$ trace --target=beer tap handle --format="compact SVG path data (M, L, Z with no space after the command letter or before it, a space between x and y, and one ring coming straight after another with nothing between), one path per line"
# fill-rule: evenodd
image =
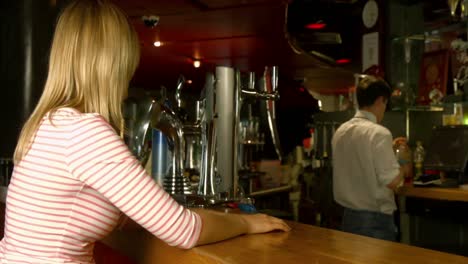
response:
M255 90L255 72L249 72L249 78L248 87L246 87L250 90Z
M188 118L188 115L185 109L185 103L182 99L182 90L186 82L185 76L181 75L180 75L177 81L176 89L175 94L176 106L174 109L179 119L184 123L186 123Z
M278 66L274 66L270 68L265 66L265 69L263 78L264 80L263 89L265 93L272 96L263 102L266 108L268 123L274 147L278 157L280 161L283 160L282 150L278 131L276 121L275 100L279 99L279 94L277 90L278 84Z
M182 75L180 75L177 81L175 96L176 104L177 104L177 108L181 108L183 107L183 103L181 97L181 95L182 89L186 81L184 76Z
M271 69L271 91L268 91L274 93L277 91L278 85L278 66L272 66Z

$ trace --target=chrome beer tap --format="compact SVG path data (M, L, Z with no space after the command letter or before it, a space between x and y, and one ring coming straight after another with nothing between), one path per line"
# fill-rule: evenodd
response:
M208 73L203 96L203 113L201 118L202 132L202 160L200 184L198 194L213 203L225 200L236 200L238 189L238 164L240 112L243 100L249 98L265 100L269 124L276 151L280 159L282 159L281 150L275 121L274 100L279 100L279 94L277 90L278 78L278 67L266 67L263 79L263 86L259 91L255 90L255 74L250 72L248 88L242 89L240 71L227 67L216 67L215 75Z
M156 102L152 113L151 124L152 128L159 130L167 137L169 148L171 155L171 163L168 175L166 175L163 184L164 189L172 195L177 195L192 194L191 187L187 179L184 175L185 142L182 122L172 108L171 108L165 103L166 99L164 96L162 99Z
M206 77L205 87L202 92L201 98L200 113L201 135L202 146L200 180L198 190L198 194L206 199L207 202L212 204L216 202L217 191L216 186L217 179L216 170L216 137L215 114L214 86L215 84L214 74L208 73Z
M264 105L266 109L268 122L273 144L274 144L275 150L279 160L283 159L278 130L276 123L276 118L275 101L279 100L280 96L278 90L278 67L274 66L270 67L266 66L262 77L260 80L260 91L255 89L255 73L249 73L249 84L247 89L241 89L242 101L249 98L264 100Z

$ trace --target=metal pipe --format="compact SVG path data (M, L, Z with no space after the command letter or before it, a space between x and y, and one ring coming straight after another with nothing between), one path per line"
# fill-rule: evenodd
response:
M236 113L239 99L238 90L239 83L234 69L220 66L216 68L216 79L215 83L216 95L216 102L215 107L216 117L215 122L217 130L217 138L216 142L217 148L217 170L221 180L218 193L221 199L228 198L234 194L233 186L235 181L237 165L237 157L233 155L237 154L237 141L236 134L237 120Z
M202 111L200 111L201 138L202 144L202 154L200 180L198 191L198 195L202 196L209 199L214 199L217 193L215 187L215 166L216 140L217 136L215 122L214 118L215 114L215 94L214 90L215 86L215 79L213 73L207 73L203 98L201 105Z

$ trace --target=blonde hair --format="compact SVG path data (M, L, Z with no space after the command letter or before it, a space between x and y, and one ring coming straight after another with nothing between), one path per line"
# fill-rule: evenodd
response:
M98 113L112 125L117 132L122 128L122 101L127 95L129 83L139 62L139 44L137 36L127 18L119 8L105 0L79 0L73 2L64 9L58 20L53 40L50 54L48 76L42 95L32 114L23 127L15 151L14 158L16 165L28 151L42 119L48 112L52 113L62 107L73 107L84 113Z

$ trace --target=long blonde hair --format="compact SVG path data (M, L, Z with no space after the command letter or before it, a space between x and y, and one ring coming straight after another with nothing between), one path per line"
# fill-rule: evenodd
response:
M53 113L60 107L73 107L84 113L99 113L118 131L122 126L122 100L127 96L128 86L138 64L140 51L138 38L127 18L119 8L105 0L78 0L73 2L64 9L58 20L53 40L50 54L48 76L42 95L32 114L23 127L15 151L14 158L16 165L27 152L43 117L49 112Z

